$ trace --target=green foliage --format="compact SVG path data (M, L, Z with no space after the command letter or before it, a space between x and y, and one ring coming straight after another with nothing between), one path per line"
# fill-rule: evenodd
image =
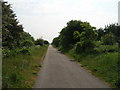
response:
M95 52L96 51L99 53L103 53L114 52L118 52L119 48L118 50L118 45L117 44L115 45L99 45L99 46L95 48Z
M21 26L16 18L16 16L11 8L11 5L6 2L3 1L2 4L2 41L3 47L9 48L10 49L18 47L21 39L20 37L20 33L24 31L23 30L22 24Z
M77 54L82 53L88 53L93 51L95 46L94 42L97 38L98 34L96 30L95 30L96 28L91 26L88 22L84 22L75 20L72 20L68 22L66 27L64 27L60 33L59 37L54 38L52 44L53 45L56 47L59 47L61 52L63 52L63 53L68 51L73 48L75 48L75 50Z
M60 31L61 42L61 46L64 48L68 48L72 46L74 44L75 44L76 41L74 40L73 35L74 31L80 31L78 30L82 31L78 28L80 28L80 25L81 21L74 20L70 20L72 21L68 22L66 27L62 29L61 33Z
M19 45L22 47L28 47L26 48L33 46L35 44L31 41L26 40L24 41Z
M112 24L108 26L103 29L101 28L97 30L96 29L96 28L91 26L88 22L84 22L75 20L72 20L68 22L66 27L63 28L60 33L59 37L54 38L52 44L53 45L57 47L59 47L62 52L64 51L68 51L68 50L73 48L76 44L76 53L80 53L85 52L85 53L90 52L94 52L94 48L96 47L95 45L95 41L98 40L103 44L106 45L112 45L116 43L120 43L120 39L119 41L120 36L118 35L119 31L117 30L119 30L119 26L115 25L117 24ZM112 50L109 50L109 52L112 52Z
M101 38L101 42L102 41L104 45L113 45L115 42L115 38L113 34L111 33L109 33L107 34Z
M60 33L59 37L53 39L53 45L56 45L58 47L59 45L62 49L66 49L73 48L74 46L77 42L81 42L82 44L90 42L92 43L96 38L97 36L97 32L95 31L95 27L92 27L88 22L84 22L75 20L72 20L68 22L66 27L63 28Z
M34 44L41 45L41 47L44 43L47 44L50 42L45 41L42 39L38 39L35 41L33 37L28 33L24 31L23 30L23 26L19 24L19 22L16 17L16 16L11 7L11 5L6 2L2 1L2 12L3 10L2 15L2 37L3 53L3 57L13 57L18 54L28 54L28 55L30 54L28 50L26 49L32 46L34 46Z
M40 38L41 39L37 39L35 42L35 45L38 45L43 46L44 42L44 40Z
M11 5L6 2L2 1L2 12L3 10L2 15L2 42L3 48L13 50L11 49L16 49L20 47L22 42L23 47L24 46L32 46L32 43L34 43L34 38L28 33L23 31L23 26L19 24L19 21L18 21L14 12L11 7Z
M3 58L9 57L13 57L17 55L19 51L19 49L10 50L8 49L4 49L3 48L2 53Z
M52 45L56 46L54 47L59 47L60 45L60 37L57 37L53 39Z
M62 48L68 48L75 44L76 42L76 41L73 36L74 31L76 31L81 32L82 30L82 26L81 28L80 23L83 23L81 21L73 20L72 20L68 22L66 27L64 27L60 33L60 38L61 40L60 41Z
M3 35L1 36L0 37L0 42L2 41L2 46L3 44L2 51L2 56L3 56L2 60L3 65L2 66L2 88L32 88L32 87L34 83L34 79L36 75L31 74L33 73L37 73L39 70L39 64L42 60L47 50L48 45L40 46L41 47L36 47L34 46L35 42L34 38L28 33L23 31L23 26L19 24L19 22L16 17L16 16L11 7L11 5L6 2L2 1L2 32L0 30L0 32ZM37 40L39 41L38 44L43 45L43 43L46 44L48 44L48 42L43 40ZM2 37L2 40L1 39Z
M34 38L28 33L27 32L22 32L22 33L20 33L20 38L21 38L19 47L24 47L24 46L28 46L29 47L29 46L33 46L35 41ZM30 44L30 45L28 45L28 44ZM27 43L29 43L27 44ZM26 44L25 44L26 43ZM27 45L26 44L27 44Z
M6 58L9 57L7 58L11 57L15 57L17 55L30 55L30 53L29 49L25 48L23 48L19 49L21 48L12 50L7 49L3 49L2 51L3 55L2 53L3 57L4 58Z
M77 42L75 50L76 50L76 53L82 53L86 52L87 53L93 50L95 46L95 44L93 42L89 41L84 41L82 42Z
M79 53L83 51L82 45L83 46L81 42L77 42L75 50L77 54L78 53Z
M82 64L81 66L84 66L91 70L95 75L103 79L107 82L111 84L112 87L118 87L120 86L120 82L118 74L118 66L120 66L119 63L118 58L119 54L118 56L119 49L118 48L120 45L120 26L119 26L115 24L111 24L103 29L103 28L96 30L96 28L91 26L88 22L84 22L75 20L72 20L68 22L66 27L63 28L60 33L59 37L54 38L52 44L53 45L57 47L62 52L66 54Z
M102 38L105 34L105 33L104 29L100 28L97 30L98 35L97 40L101 40L101 36Z
M44 40L44 44L48 45L50 43L46 40Z
M22 32L21 34L20 32L21 39L22 41L26 40L34 42L34 38L28 33L26 32Z
M3 58L2 64L3 62L2 69L2 88L32 88L34 84L34 81L36 81L32 78L36 78L37 75L32 73L36 73L38 72L40 68L40 64L42 63L43 57L44 57L48 47L46 44L46 46L36 47L31 47L27 50L29 51L31 55L21 54L17 55L13 57ZM24 50L23 51L24 53Z
M30 53L29 49L24 48L20 50L16 53L19 54L26 55L30 55Z
M22 74L21 76L19 72L15 73L17 72L13 72L10 77L10 81L14 83L21 83L22 77L21 78Z
M96 39L100 40L103 36L104 38L104 35L109 34L113 34L114 36L115 43L116 42L120 42L120 26L117 24L109 24L111 25L107 25L104 29L101 28L97 30L98 34L98 38Z
M84 57L82 59L80 63L85 67L86 67L92 71L95 75L103 79L111 85L111 86L115 88L119 87L115 84L118 83L118 76L119 78L118 71L118 64L117 66L118 60L118 53L114 52L112 53L103 54L105 53L97 55L94 54L92 55L87 55Z
M81 37L80 33L77 31L76 30L73 34L73 38L77 41L80 41L80 37Z
M89 40L88 41L84 41L83 44L83 48L85 52L88 52L93 50L95 46L94 42L93 42Z
M76 54L75 52L77 51L73 48L74 49L70 49L66 54L74 59L75 61L80 62L80 63L82 67L86 67L88 69L92 71L92 73L100 78L105 80L107 82L113 87L115 88L119 87L120 83L119 79L117 78L120 78L118 74L119 71L117 70L119 69L118 64L118 55L117 51L111 52L102 53L88 53L90 54L86 53ZM118 46L117 45L111 46L112 45L105 46L107 45L101 45L101 47L97 47L98 51L99 49L100 51L101 52L101 48L103 50L107 49L105 48L108 47L107 50L109 51L111 49L117 50L118 48ZM79 42L78 44L80 44Z

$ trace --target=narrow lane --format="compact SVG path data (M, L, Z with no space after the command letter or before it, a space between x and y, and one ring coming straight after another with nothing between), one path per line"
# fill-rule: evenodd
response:
M71 61L71 59L66 56L62 54L54 48L51 46L49 46L48 51L47 53L41 69L39 73L38 72L38 76L36 82L34 86L34 88L109 88L109 86L105 83L94 76L86 70L81 67L80 66L80 65L75 62Z

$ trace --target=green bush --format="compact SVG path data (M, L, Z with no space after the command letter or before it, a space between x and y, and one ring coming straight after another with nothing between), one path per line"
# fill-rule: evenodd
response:
M23 47L30 47L34 45L35 44L31 41L26 40L22 42L20 46Z
M46 40L44 40L44 44L48 45L50 43Z
M101 38L102 44L105 45L113 45L115 42L115 38L113 34L111 33L109 33L107 34Z
M43 46L44 44L44 40L42 39L38 39L35 41L35 45L38 45Z
M88 40L89 41L84 41L83 44L83 50L86 52L92 51L95 46L95 45L92 41Z
M88 52L93 51L93 50L95 46L93 42L89 41L83 41L81 42L77 42L75 50L76 50L76 53Z
M7 49L3 49L2 54L3 52L2 56L5 57L14 57L14 56L22 54L23 55L30 55L30 51L26 48L22 48L24 49L17 49L11 50Z
M18 54L29 55L30 55L30 51L28 49L24 48L17 52Z
M118 45L117 44L115 45L100 45L100 46L95 48L96 51L100 53L115 52L118 52Z
M60 37L57 37L53 39L52 45L56 47L59 47L60 45Z
M14 56L17 54L17 51L15 50L3 49L2 53L3 57L7 57Z
M11 74L10 78L11 82L16 83L20 82L18 83L20 83L22 79L22 75L20 73L16 72L15 72Z
M10 50L8 49L3 49L2 52L3 57L8 57L10 54Z
M118 88L120 88L120 77L116 80L115 81L115 86Z
M76 47L75 49L76 53L81 53L83 51L82 44L81 42L77 42Z
M34 79L37 75L35 73L39 71L40 67L41 62L42 63L44 55L46 54L47 48L48 47L47 45L40 47L30 47L28 50L29 50L31 55L27 55L23 54L23 55L20 53L16 53L19 54L13 57L3 58L3 62L1 63L3 63L2 68L3 70L2 73L3 71L2 76L2 87L5 88L32 88L34 84L35 79L34 81L33 77ZM17 49L17 52L23 51L23 52L27 50L24 49ZM33 74L34 73L34 76Z

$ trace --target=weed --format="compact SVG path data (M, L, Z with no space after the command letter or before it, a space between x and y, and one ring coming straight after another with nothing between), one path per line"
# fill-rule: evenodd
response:
M22 50L22 52L21 52L22 54L18 54L14 56L6 57L3 58L2 67L3 70L1 71L3 71L2 76L3 74L2 79L2 83L3 81L2 86L4 88L32 88L33 84L34 86L35 79L32 78L36 78L37 74L37 73L40 69L39 67L47 50L47 47L49 46L41 46L39 47L32 47L27 50L27 49ZM30 52L30 55L28 55L28 52ZM21 51L21 50L17 50L20 51Z
M120 79L117 78L120 78L120 76L118 74L119 70L118 69L118 45L99 45L95 48L97 53L86 53L76 54L74 49L70 50L66 54L71 57L75 59L76 61L81 63L81 67L84 67L92 71L93 74L109 83L111 86L111 87L115 88L113 87L118 87L120 84ZM98 44L101 42L96 43ZM106 51L106 52L103 51L107 50Z

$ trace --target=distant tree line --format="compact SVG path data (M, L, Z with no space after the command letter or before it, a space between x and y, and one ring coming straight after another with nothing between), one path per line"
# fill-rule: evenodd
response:
M42 46L46 44L48 44L50 43L46 40L44 40L40 38L36 40L28 33L23 30L23 27L20 23L19 25L19 21L16 16L16 15L13 10L12 11L11 5L6 2L2 1L2 40L3 54L5 50L6 53L6 49L8 51L17 49L20 48L18 49L22 48L20 49L26 48L26 49L32 46L38 45Z
M59 36L53 39L52 45L56 47L59 47L61 51L70 50L68 49L74 48L76 49L76 53L80 53L85 52L93 51L95 46L96 41L100 41L102 45L112 45L116 43L120 43L120 26L117 25L119 24L112 24L108 25L103 29L104 28L97 29L94 27L89 24L91 23L81 21L79 20L72 20L68 22L66 27L64 27L61 31Z
M112 24L105 26L104 30L103 28L101 28L97 30L98 34L97 40L99 40L103 41L103 44L108 45L113 45L115 43L120 43L120 26L117 24Z

